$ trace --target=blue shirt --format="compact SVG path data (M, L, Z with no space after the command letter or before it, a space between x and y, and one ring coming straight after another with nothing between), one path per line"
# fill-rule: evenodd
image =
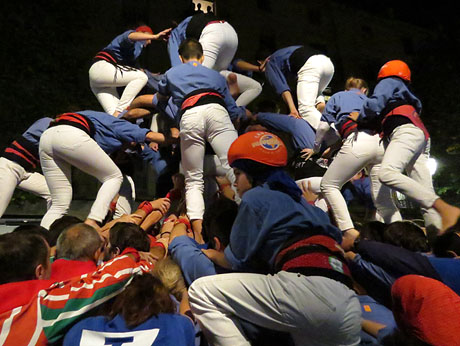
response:
M358 122L365 121L369 122L375 119L382 121L387 109L392 109L396 106L404 104L409 104L413 106L420 115L422 108L421 101L413 94L406 83L402 79L395 77L383 78L378 84L377 84L371 97L368 98L364 103L358 118Z
M367 98L367 96L358 89L351 89L347 91L342 91L334 94L328 101L322 115L322 120L327 122L330 124L335 124L336 129L340 129L348 117L351 112L359 112Z
M122 345L126 343L134 345L195 346L195 332L193 323L187 317L176 314L168 314L160 313L157 318L154 316L138 326L133 328L127 327L123 317L119 315L110 320L103 316L91 317L85 319L74 325L65 336L63 343L64 346L101 345Z
M103 49L110 50L114 55L118 62L125 65L134 66L137 58L139 57L143 50L145 41L132 41L128 36L132 33L136 31L133 30L128 30L114 38L110 44Z
M159 84L159 93L166 96L171 96L175 105L180 108L186 96L195 91L201 89L211 89L220 94L223 98L230 116L232 120L242 117L245 117L246 111L245 107L239 107L237 106L228 89L226 79L216 71L205 67L196 61L189 61L189 62L170 68L164 75Z
M186 38L186 31L188 24L193 16L189 16L182 21L178 26L171 31L167 46L168 52L170 58L171 66L173 67L182 64L179 55L178 50L180 45Z
M151 130L142 128L125 120L116 118L113 116L106 113L88 110L78 112L77 113L85 116L91 120L95 128L95 132L94 139L101 148L109 155L122 147L123 143L133 142L140 143L144 142L147 134Z
M275 89L277 93L281 95L285 91L290 91L287 81L287 76L296 76L297 71L292 71L290 64L289 59L293 52L303 46L290 46L276 51L271 55L269 60L267 64L266 63L265 75L268 81Z
M262 125L270 127L277 130L289 133L292 135L292 139L293 145L296 150L301 150L305 148L313 148L315 137L315 132L309 123L303 119L294 118L294 117L282 114L272 113L257 113L257 119Z
M320 209L309 204L302 198L301 202L297 202L287 194L276 190L272 190L265 184L248 190L243 196L230 236L230 243L225 250L225 257L231 264L233 270L266 273L272 272L276 256L288 239L300 233L308 234L308 231L314 229L332 237L340 244L342 239L341 232L331 224L328 216Z
M206 276L229 272L228 270L214 264L200 249L207 249L207 245L200 244L190 237L183 235L185 236L179 236L174 238L169 245L168 250L173 260L180 266L186 282L189 285L198 278Z
M32 144L38 148L39 144L40 138L43 132L48 128L50 123L53 119L48 117L43 118L39 119L32 124L22 135L25 138Z

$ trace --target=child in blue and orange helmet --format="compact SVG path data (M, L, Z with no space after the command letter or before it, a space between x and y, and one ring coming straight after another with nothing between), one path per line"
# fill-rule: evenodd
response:
M377 77L378 81L373 94L364 104L359 114L351 114L351 118L357 120L359 128L366 128L379 132L385 141L385 152L378 179L387 186L404 194L420 204L425 221L425 225L443 229L455 224L460 214L460 209L446 203L434 192L431 175L426 164L429 157L430 137L420 117L422 109L422 102L414 95L409 86L411 79L411 72L407 64L400 60L392 60L382 66Z
M241 195L241 203L230 234L230 241L223 253L212 249L202 250L214 263L239 272L199 278L190 285L189 294L192 310L211 344L239 345L248 344L240 329L239 318L263 327L290 333L295 344L305 344L305 340L316 345L353 345L359 342L361 315L359 301L351 288L351 276L339 245L342 240L341 232L331 224L327 214L318 208L307 203L293 179L283 170L287 162L287 150L280 138L271 133L263 131L252 131L239 136L229 148L228 159L235 172L237 192ZM324 306L323 301L329 302L334 309ZM317 327L318 323L322 326L321 332Z

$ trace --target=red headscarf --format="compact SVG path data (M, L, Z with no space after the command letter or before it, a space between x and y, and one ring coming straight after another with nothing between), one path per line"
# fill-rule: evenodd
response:
M460 345L460 297L448 287L440 281L417 275L407 275L396 280L392 287L391 291L393 300L393 313L396 321L399 328L408 333L427 343L438 346L449 346Z
M147 33L153 34L153 33L152 29L148 26L147 25L143 25L138 27L137 27L135 31L138 32L149 32Z

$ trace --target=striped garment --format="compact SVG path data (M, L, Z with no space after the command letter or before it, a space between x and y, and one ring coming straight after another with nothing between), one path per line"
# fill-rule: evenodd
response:
M143 261L137 262L130 257L124 255L115 258L99 267L97 271L66 281L54 283L49 288L40 290L37 294L33 295L27 304L16 307L8 311L0 312L0 345L22 345L44 345L57 341L63 337L68 327L85 317L86 313L120 293L131 281L134 275L150 271L151 267L148 263Z

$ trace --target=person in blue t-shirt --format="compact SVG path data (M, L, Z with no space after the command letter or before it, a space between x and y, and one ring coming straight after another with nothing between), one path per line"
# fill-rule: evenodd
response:
M175 305L169 294L168 290L159 279L149 274L145 274L134 278L124 291L117 296L111 307L110 313L106 316L89 317L74 325L65 336L63 346L106 345L120 345L126 343L137 345L195 346L195 330L193 322L188 316L187 303L187 294L182 295L185 302L181 302L183 309L180 314L175 314Z
M127 108L133 100L146 84L148 80L148 76L141 70L137 68L136 60L141 54L144 48L154 40L166 39L172 29L167 29L157 34L153 34L152 29L146 25L142 25L133 30L128 30L114 38L109 45L96 54L89 72L90 87L92 91L105 111L110 114L116 116ZM118 94L117 87L125 87L121 96Z
M209 342L213 344L230 345L250 345L241 328L239 319L270 329L289 333L297 344L330 345L356 345L359 341L361 310L358 299L351 289L351 278L338 244L342 241L341 232L330 223L328 216L321 210L308 204L294 181L283 170L287 163L287 150L280 138L268 132L252 131L239 136L229 149L229 162L235 170L237 192L242 199L230 237L230 242L223 253L212 249L202 250L215 263L238 272L205 277L195 280L189 288L190 304L195 317L199 322Z

